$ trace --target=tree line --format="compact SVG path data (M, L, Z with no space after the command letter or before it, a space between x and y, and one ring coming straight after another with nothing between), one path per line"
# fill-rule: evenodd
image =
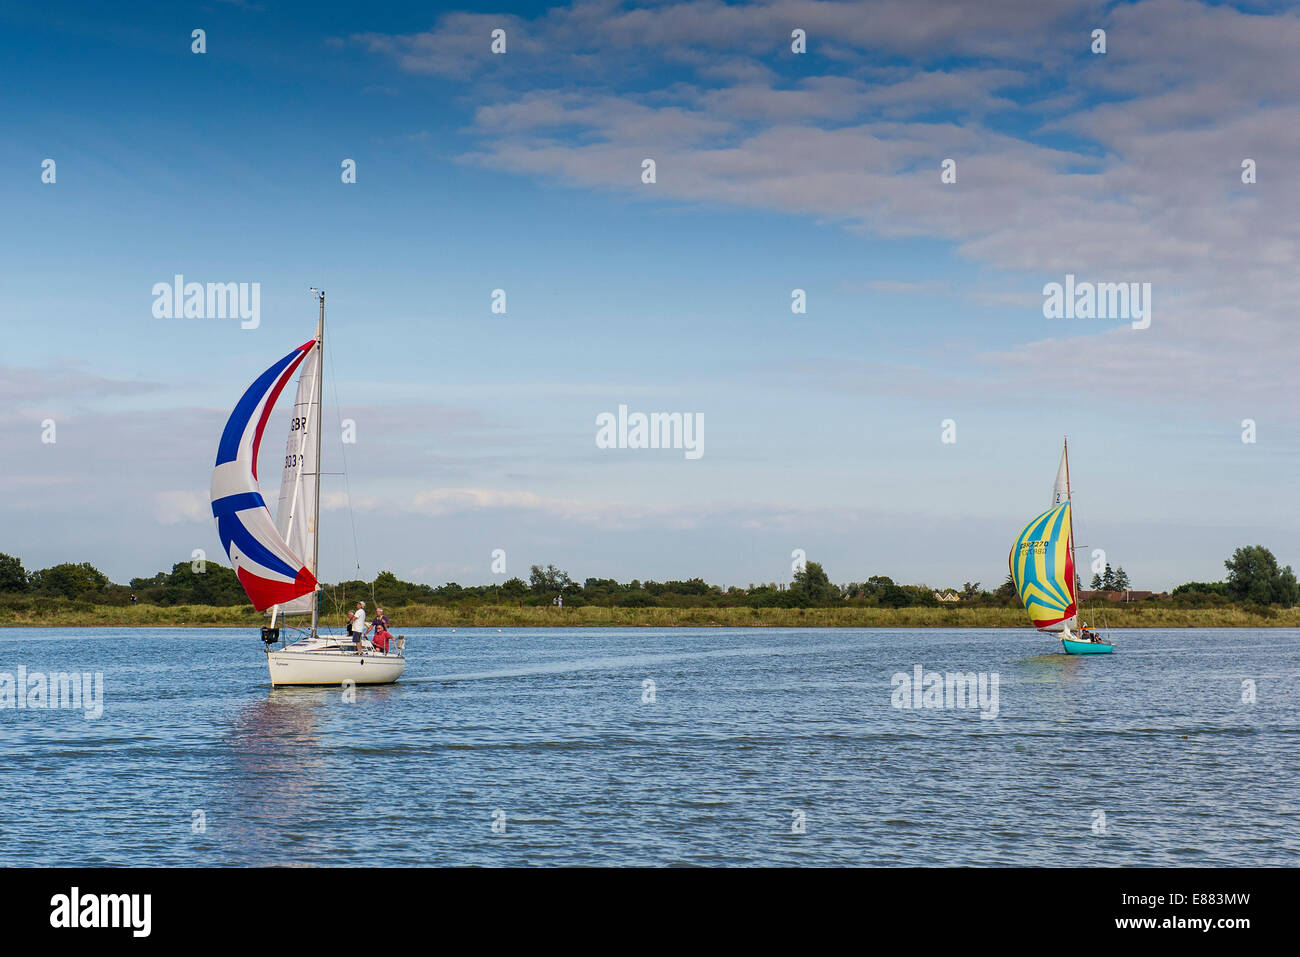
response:
M1010 574L996 590L982 590L980 582L965 582L959 589L897 583L887 576L873 576L861 582L834 584L820 563L810 561L795 571L789 583L750 584L746 587L712 585L697 577L685 580L619 582L613 579L588 578L580 583L552 564L531 566L528 580L515 576L500 584L462 586L454 582L436 586L403 581L387 570L370 582L355 580L324 586L325 610L359 599L397 607L410 604L445 605L553 604L560 598L566 606L596 605L626 607L910 607L946 604L938 595L955 594L963 605L1014 606L1019 602ZM89 563L64 563L28 573L20 559L0 552L0 595L7 599L64 600L107 605L147 604L233 606L248 602L233 570L213 562L182 562L149 578L133 578L126 586L115 583ZM1190 582L1176 587L1168 601L1186 607L1236 603L1291 606L1300 602L1300 587L1290 566L1281 566L1268 548L1256 545L1238 548L1224 564L1228 575L1220 582ZM1121 567L1111 574L1109 564L1096 583L1122 591L1129 583Z
M1113 570L1110 564L1106 562L1103 573L1094 573L1090 584L1091 590L1114 591L1123 591L1130 588L1130 580L1122 565Z

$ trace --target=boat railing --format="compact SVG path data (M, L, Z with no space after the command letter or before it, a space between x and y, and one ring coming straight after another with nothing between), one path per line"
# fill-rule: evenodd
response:
M314 639L320 643L312 649L302 649L308 651L325 651L356 654L356 644L351 639L331 636L319 635ZM381 650L368 639L363 642L363 653L367 655L375 655L405 658L406 635L398 635L388 651ZM291 645L296 644L299 639L292 641L277 634L273 640L281 645L281 650L291 650ZM272 650L272 642L267 641L267 651Z

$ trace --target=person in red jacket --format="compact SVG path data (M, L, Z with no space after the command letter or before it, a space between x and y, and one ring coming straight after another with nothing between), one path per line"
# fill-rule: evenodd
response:
M388 630L389 620L381 608L377 608L377 612L366 633L373 629L374 633L373 644L387 655L391 636Z

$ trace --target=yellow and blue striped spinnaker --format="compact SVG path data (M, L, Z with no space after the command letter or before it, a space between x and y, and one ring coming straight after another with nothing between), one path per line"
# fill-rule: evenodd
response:
M1071 507L1068 499L1039 516L1026 526L1016 538L1009 556L1009 566L1017 592L1033 623L1038 629L1050 629L1076 615L1075 576L1071 531Z

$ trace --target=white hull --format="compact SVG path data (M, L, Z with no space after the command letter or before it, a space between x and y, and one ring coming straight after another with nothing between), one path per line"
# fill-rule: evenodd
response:
M267 650L268 665L272 686L295 685L340 685L349 680L358 685L386 684L395 682L405 670L405 657L399 653L383 654L365 641L366 654L357 656L353 643L315 637L293 643L278 651Z

